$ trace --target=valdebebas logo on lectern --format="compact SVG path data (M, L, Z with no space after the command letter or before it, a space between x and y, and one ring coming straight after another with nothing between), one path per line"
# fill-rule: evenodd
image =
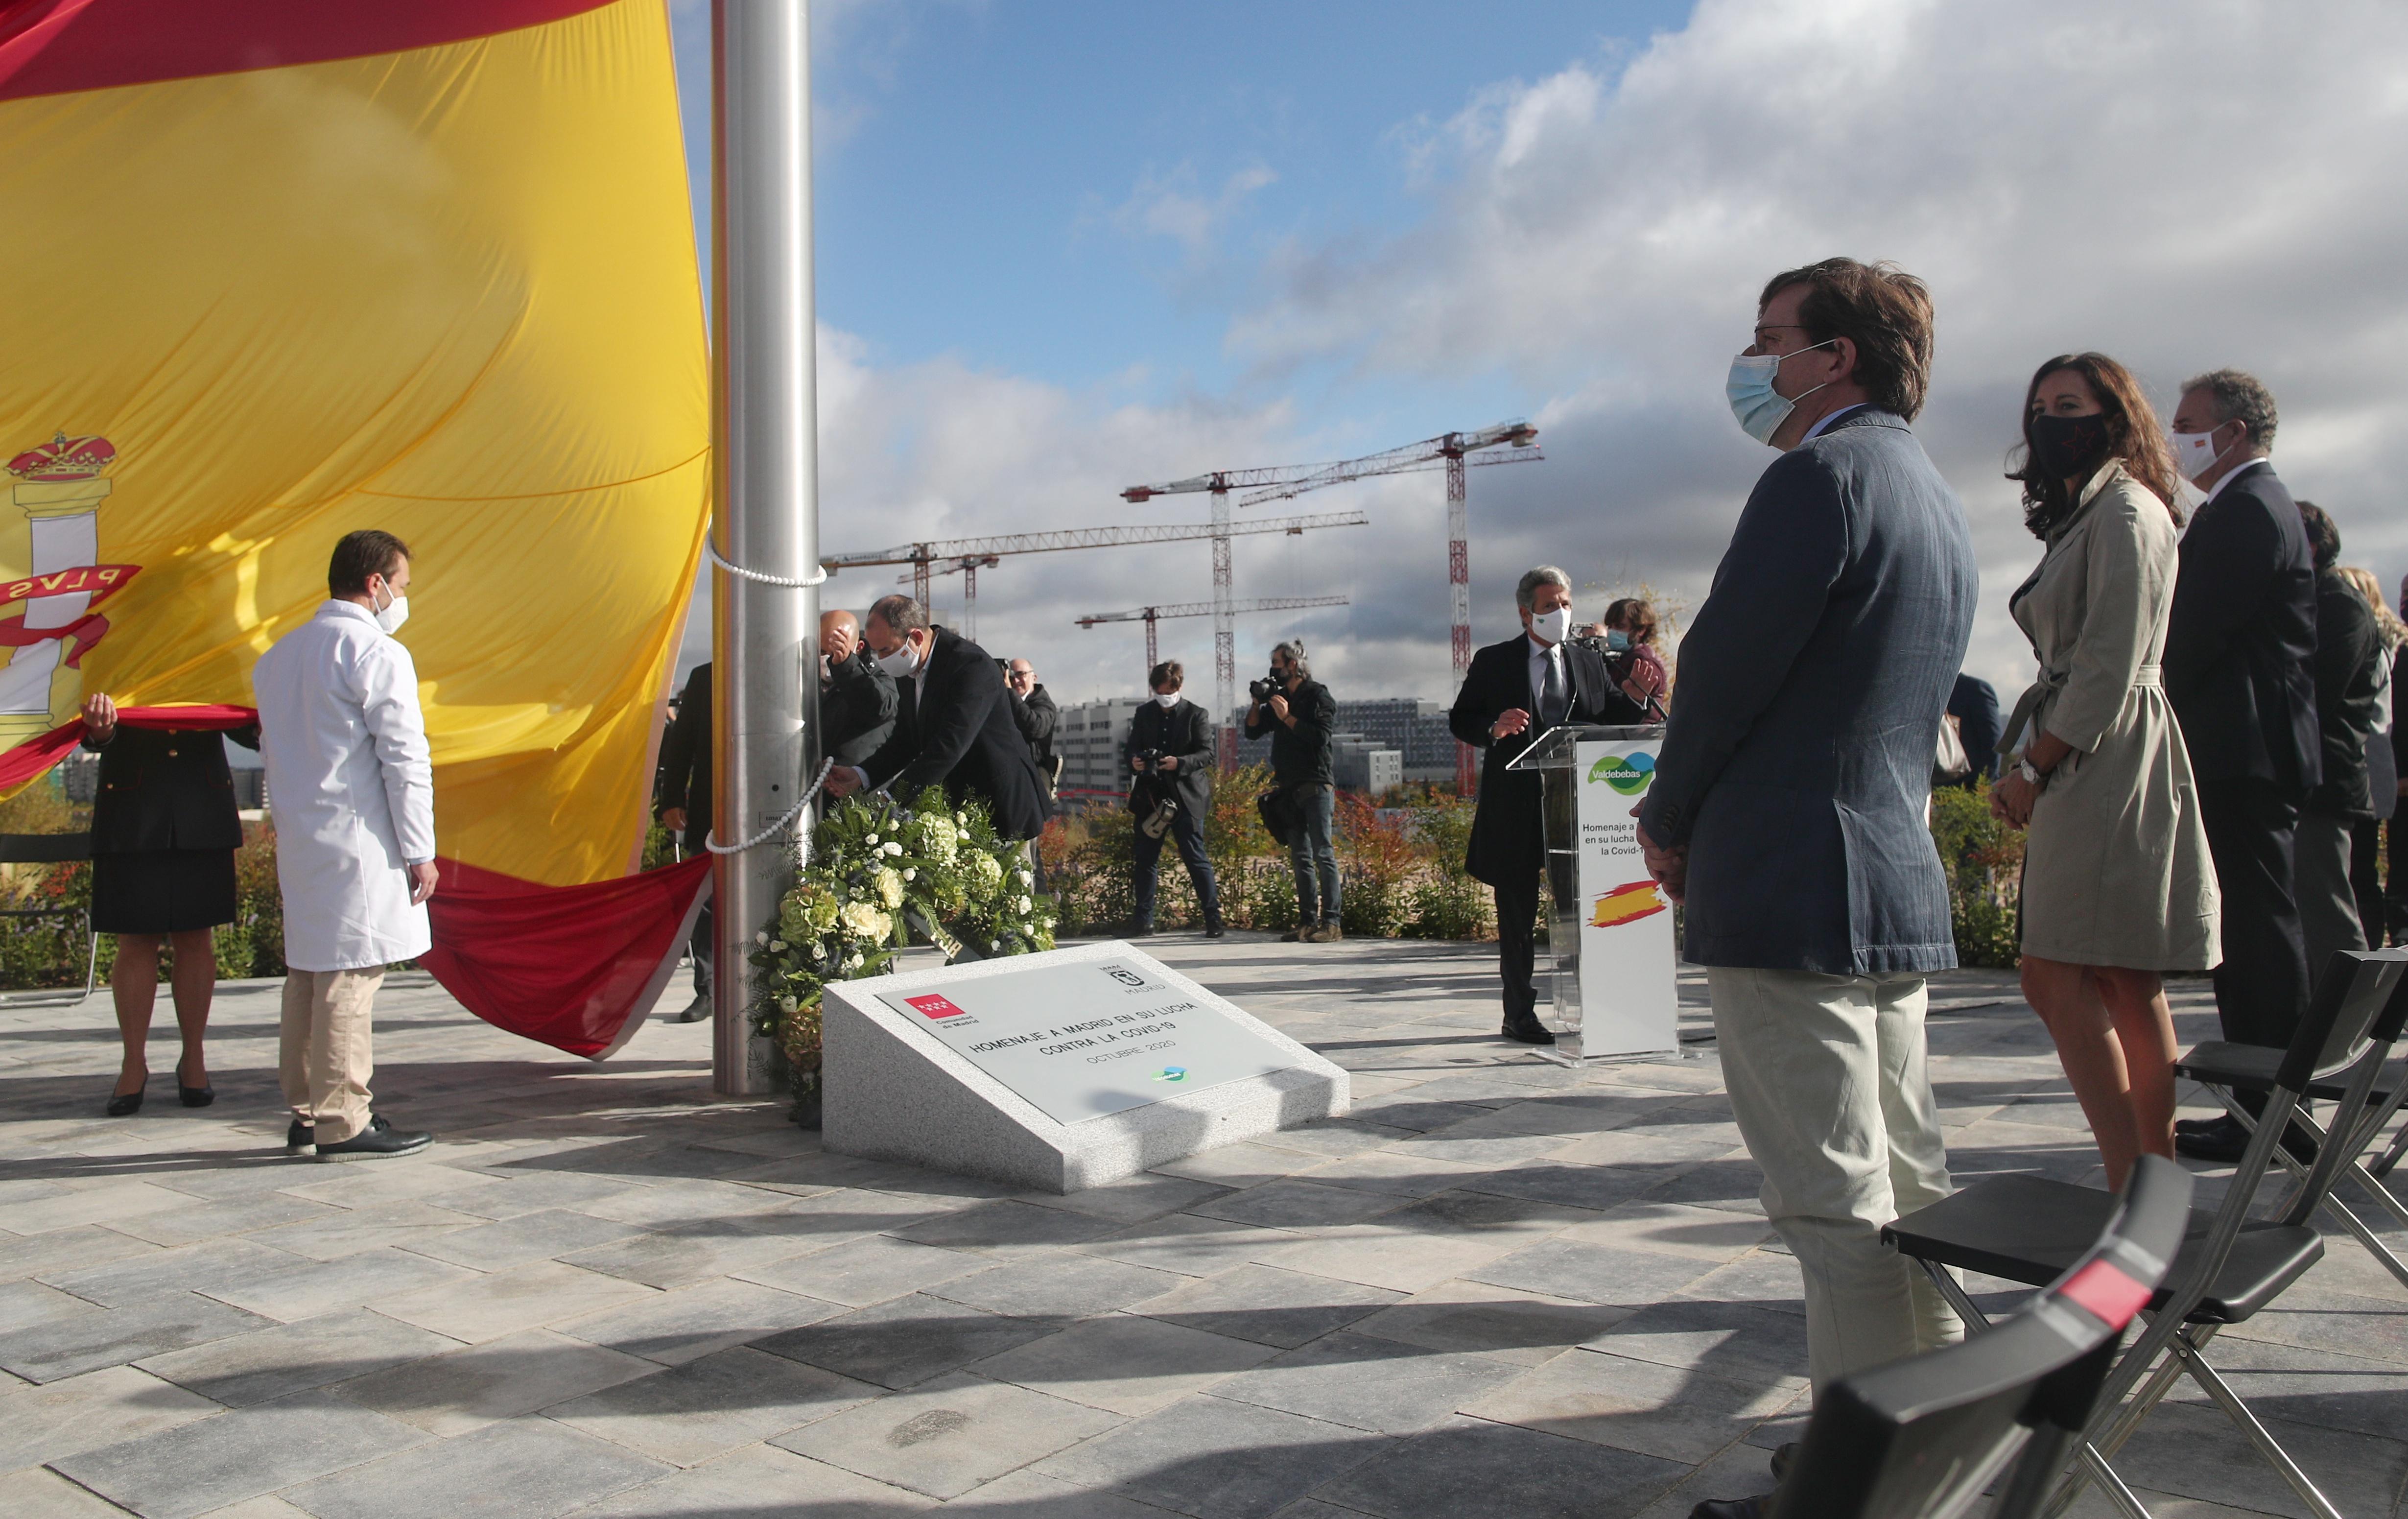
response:
M1592 782L1604 781L1623 795L1634 795L1645 790L1652 781L1655 765L1655 756L1642 752L1626 757L1608 755L1599 758L1589 770L1587 779Z

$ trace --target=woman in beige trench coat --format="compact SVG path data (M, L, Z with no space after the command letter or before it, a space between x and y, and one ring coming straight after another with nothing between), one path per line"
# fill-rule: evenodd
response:
M2014 758L1993 795L1993 810L2028 831L2022 891L2022 987L2050 1032L2102 1154L2110 1186L2120 1187L2140 1153L2172 1157L2176 1045L2160 973L2211 968L2220 958L2217 892L2187 753L2157 673L2177 568L2176 479L2158 423L2131 374L2104 354L2053 358L2037 372L2027 395L2023 483L2028 523L2047 546L2042 562L2011 599L2011 612L2032 642L2041 676L2014 707L2001 747Z

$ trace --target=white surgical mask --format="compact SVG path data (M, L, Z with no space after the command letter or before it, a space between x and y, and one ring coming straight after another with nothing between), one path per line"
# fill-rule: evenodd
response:
M1153 700L1165 709L1175 707L1181 699L1180 693L1155 693Z
M396 633L408 618L409 609L406 595L394 594L387 604L374 610L374 618L380 629L389 636Z
M2171 439L2177 469L2186 480L2194 480L2214 468L2229 450L2218 451L2214 444L2214 429L2201 433L2172 433Z
M1530 625L1533 633L1549 644L1561 644L1569 636L1571 623L1571 611L1568 605L1541 613L1533 613Z
M1818 385L1794 398L1779 395L1773 385L1781 365L1789 355L1749 355L1743 353L1733 357L1727 380L1727 396L1736 420L1751 438L1767 445L1794 409L1796 401L1827 386ZM1794 351L1801 352L1830 345L1834 338Z
M909 676L917 666L919 659L910 640L907 637L893 652L878 657L877 663L880 668L891 677L898 680Z

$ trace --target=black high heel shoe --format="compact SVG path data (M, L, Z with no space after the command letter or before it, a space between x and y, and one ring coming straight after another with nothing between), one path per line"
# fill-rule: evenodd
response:
M106 1105L106 1115L111 1117L127 1116L138 1112L143 1104L145 1094L145 1086L138 1086L133 1092L122 1094L112 1094ZM147 1074L144 1081L147 1087Z
M183 1107L190 1109L207 1108L214 1102L213 1086L188 1087L182 1084L179 1078L178 1087L179 1099Z

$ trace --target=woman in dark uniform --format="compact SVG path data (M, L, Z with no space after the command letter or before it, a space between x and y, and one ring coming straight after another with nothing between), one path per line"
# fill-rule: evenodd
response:
M213 1101L202 1044L217 972L211 931L237 914L234 856L243 838L224 749L216 731L121 727L113 701L97 694L84 702L85 746L102 755L93 821L92 927L118 937L111 988L123 1045L122 1068L106 1110L109 1116L129 1115L141 1108L148 1073L146 1052L163 943L173 945L173 997L183 1049L176 1075L183 1106L200 1108ZM226 735L249 749L258 748L258 729L252 725Z

